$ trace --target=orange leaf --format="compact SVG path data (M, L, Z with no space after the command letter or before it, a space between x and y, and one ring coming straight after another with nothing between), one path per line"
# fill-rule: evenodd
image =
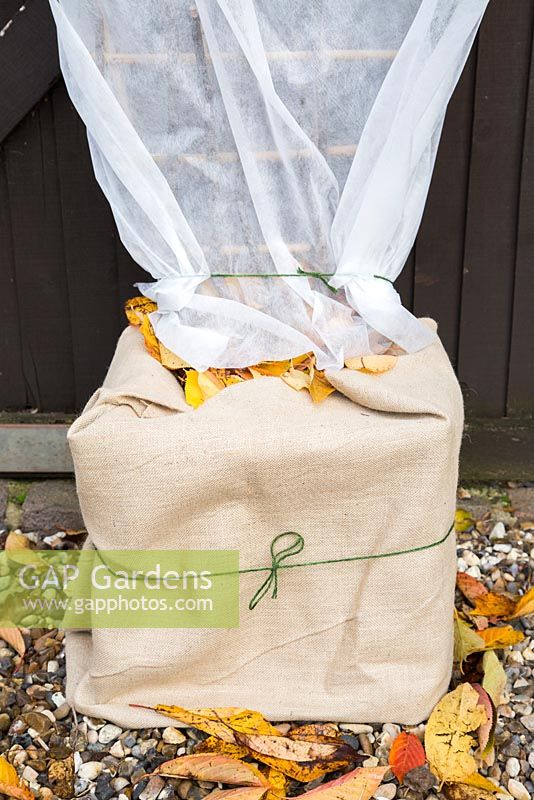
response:
M157 310L157 304L151 300L143 296L139 296L127 300L124 307L125 313L130 324L137 327L141 324L143 317L152 312Z
M472 615L490 617L509 617L513 614L516 607L516 602L511 598L503 594L490 592L478 598L474 609L470 612Z
M35 800L35 796L29 788L19 777L14 767L2 756L0 756L0 793L16 800Z
M510 617L511 620L523 616L534 614L534 587L532 587L526 594L519 599L513 612Z
M458 572L456 581L459 589L466 598L468 600L473 603L476 603L479 599L484 597L489 594L488 589L479 581L467 573L463 572Z
M415 735L404 732L396 737L392 745L389 756L389 764L397 779L402 783L407 772L418 767L423 766L426 762L426 756L423 746L420 741Z
M267 779L254 766L225 755L200 753L178 757L159 765L152 774L159 774L169 777L192 778L196 780L211 782L219 782L231 785L263 787L269 787Z
M493 627L477 632L477 635L483 639L487 649L496 649L505 648L521 642L524 638L524 634L516 630L510 625L499 627Z

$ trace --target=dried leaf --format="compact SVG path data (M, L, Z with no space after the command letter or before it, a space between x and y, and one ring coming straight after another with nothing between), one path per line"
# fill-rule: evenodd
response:
M477 633L485 641L485 649L499 649L511 646L520 642L525 638L523 633L514 629L511 625L499 627L491 627Z
M490 617L510 617L513 613L516 607L516 602L511 598L506 595L492 592L489 592L476 600L475 608L470 612L472 615Z
M168 349L160 340L159 342L160 357L162 365L168 369L173 370L188 368L189 367L188 363Z
M326 761L335 759L344 760L352 756L357 756L357 752L343 742L329 744L292 739L281 735L275 736L252 734L253 735L240 734L236 736L237 743L247 747L256 755L260 754L287 761L305 762Z
M469 512L463 509L458 508L455 513L455 530L458 532L464 532L470 529L474 524L474 520Z
M458 572L456 581L459 589L466 598L468 600L474 604L481 598L482 598L489 594L488 589L478 580L467 573L463 572Z
M317 800L369 800L375 793L389 768L385 767L362 768L362 767L347 773L335 780L331 781L301 795L302 798L317 797Z
M343 742L339 728L334 723L310 723L291 729L287 735L293 739L298 739L302 741L311 741L331 743L338 742Z
M269 797L274 796L274 797L285 798L287 791L289 782L286 776L280 771L272 767L270 767L267 772L266 778L270 786Z
M217 753L233 757L239 759L246 757L249 752L247 748L230 742L223 741L215 736L208 736L207 738L197 744L194 749L195 753Z
M292 388L298 391L309 388L311 383L312 379L309 373L305 371L296 369L294 367L290 367L290 369L280 376L283 381Z
M413 734L403 732L394 739L389 756L389 764L395 776L402 783L407 772L422 766L426 763L426 757L424 749L418 738Z
M271 362L263 362L253 366L250 369L255 371L258 374L262 376L267 376L280 377L289 370L292 365L291 360L283 360L285 361Z
M260 800L270 791L265 787L240 787L238 788L225 790L221 789L216 789L207 795L203 800L232 800Z
M29 788L19 777L14 767L2 756L0 756L0 793L17 800L35 800L35 796Z
M151 300L143 296L138 296L126 301L124 308L129 323L134 326L139 327L142 321L143 317L157 310L157 304Z
M211 782L219 782L231 785L263 787L268 787L268 782L258 769L251 765L225 755L196 753L191 755L182 756L160 764L152 774L158 774L167 777L179 777Z
M494 734L496 722L496 711L493 702L485 689L480 684L472 684L479 695L479 699L478 703L485 709L487 717L486 723L481 724L478 730L478 738L481 754L483 758L487 757L489 753L493 750L494 744Z
M5 550L13 552L19 550L24 550L30 548L31 546L29 539L19 531L13 531L8 534L5 544Z
M188 370L186 374L186 379L184 391L185 391L185 399L187 403L196 409L204 402L204 396L199 386L198 377L199 373L194 370Z
M476 772L466 778L462 783L471 787L475 787L482 790L492 793L501 792L500 788L491 781L486 778L478 773Z
M159 342L154 332L149 316L143 316L140 323L140 330L144 338L144 343L147 350L157 361L161 361Z
M479 694L470 684L464 683L443 697L434 709L427 723L425 734L425 749L431 769L441 782L460 782L476 771L477 765L472 753L474 742L471 732L475 732L487 719L486 710L478 704Z
M456 613L454 623L454 661L459 663L461 669L466 658L473 653L482 651L486 649L486 644L480 633L475 631L465 622Z
M202 394L204 400L208 400L216 395L225 388L224 382L215 374L210 370L197 373L198 377L198 386Z
M501 703L503 694L507 681L507 677L503 667L494 651L489 651L484 653L482 661L483 676L482 685L492 700L494 705L498 707Z
M380 355L370 355L361 357L349 358L345 360L345 367L349 369L360 371L369 374L381 374L390 371L397 363L397 356L393 355L382 354Z
M280 771L289 778L302 783L308 783L321 777L328 773L345 769L356 761L362 761L363 757L340 761L318 761L313 763L299 762L281 759L257 753L254 751L248 751L251 756L257 760Z
M509 619L513 619L532 614L534 614L534 586L528 592L519 599L512 614Z
M316 403L321 402L327 398L331 394L336 390L328 381L324 375L324 372L315 370L314 373L313 378L309 386L309 390L312 401Z
M5 627L0 627L0 639L2 639L17 652L19 656L23 657L26 651L26 645L19 629L8 625L6 620L0 621L0 626L7 626Z
M258 733L268 735L281 735L277 729L272 725L258 712L240 708L232 708L196 709L190 710L177 706L158 705L154 706L139 706L151 709L211 735L216 736L224 741L236 744L235 732L246 734Z
M458 784L448 784L443 787L442 794L449 800L494 800L494 795L491 793L475 787L464 784L456 783Z

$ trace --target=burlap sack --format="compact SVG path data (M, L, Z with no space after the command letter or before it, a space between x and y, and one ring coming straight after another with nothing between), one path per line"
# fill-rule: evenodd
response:
M458 457L463 418L461 393L447 356L439 342L415 354L402 357L392 371L379 377L346 370L327 374L339 391L318 406L277 379L266 377L231 386L193 412L173 376L147 353L137 329L123 332L106 379L69 432L81 507L91 542L98 548L239 549L241 568L270 565L269 544L277 533L296 530L306 538L301 560L314 561L406 549L434 542L446 533L454 518ZM421 722L447 688L451 671L455 545L453 533L441 545L419 552L382 559L281 570L278 598L265 597L252 612L247 605L264 578L255 573L240 576L240 627L228 630L99 630L67 634L68 700L77 710L131 727L169 724L167 719L128 704L178 704L185 707L242 706L258 709L273 720L393 721L410 724Z

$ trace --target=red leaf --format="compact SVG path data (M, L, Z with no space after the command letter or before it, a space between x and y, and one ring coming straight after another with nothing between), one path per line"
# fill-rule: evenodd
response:
M483 755L493 746L493 742L496 719L495 707L491 699L485 689L480 685L476 683L472 685L479 695L478 705L484 706L487 716L487 722L482 724L478 730L478 737L480 749Z
M467 573L458 572L456 581L459 589L468 600L474 604L476 604L477 600L487 595L489 590L479 581Z
M397 736L392 745L389 757L389 764L397 779L402 783L406 774L413 769L422 766L426 763L426 756L423 746L419 740L415 735L403 732Z

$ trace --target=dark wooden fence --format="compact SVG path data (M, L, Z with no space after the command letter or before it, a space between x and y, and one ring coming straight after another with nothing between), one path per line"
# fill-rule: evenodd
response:
M2 334L0 353L0 408L70 412L80 408L101 381L123 324L122 302L134 293L132 284L144 275L118 242L112 217L93 175L84 131L58 73L55 37L47 0L27 0L24 11L19 10L22 0L0 0L0 30L7 25L0 39L0 315ZM485 418L531 418L534 411L534 62L533 55L534 3L530 0L492 0L480 33L449 110L424 219L415 247L398 284L405 303L420 315L430 315L439 321L440 333L464 387L470 414Z

